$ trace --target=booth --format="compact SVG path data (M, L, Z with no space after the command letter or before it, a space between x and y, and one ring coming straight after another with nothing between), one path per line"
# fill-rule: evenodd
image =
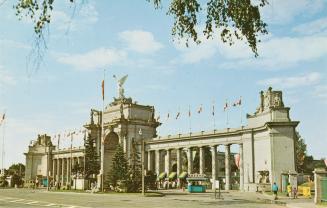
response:
M202 193L206 192L206 187L209 180L209 178L205 176L207 175L201 174L190 174L186 179L188 183L188 191L191 193Z

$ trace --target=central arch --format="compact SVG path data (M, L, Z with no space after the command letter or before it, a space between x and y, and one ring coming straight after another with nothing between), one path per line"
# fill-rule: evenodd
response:
M112 160L116 151L117 147L117 146L119 143L119 137L115 132L111 132L105 137L104 142L104 149L103 165L103 173L104 181L106 181L108 176L108 173L111 171L112 167Z

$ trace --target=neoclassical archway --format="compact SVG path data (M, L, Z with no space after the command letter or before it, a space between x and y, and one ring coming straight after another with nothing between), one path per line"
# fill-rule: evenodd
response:
M115 132L111 132L105 136L104 143L103 142L104 149L103 154L104 152L103 161L103 173L104 181L106 181L108 174L111 170L112 166L112 160L116 150L117 146L119 143L119 137Z

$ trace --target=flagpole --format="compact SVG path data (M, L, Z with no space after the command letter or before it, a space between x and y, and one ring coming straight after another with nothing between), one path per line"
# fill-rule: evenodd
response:
M214 129L213 127L214 131L216 129L215 116L215 102L213 101L212 111L213 119L213 125Z
M102 109L101 130L102 134L101 143L102 146L101 151L101 189L103 193L104 187L104 170L103 172L104 166L104 107L105 95L104 91L105 85L105 68L104 71L103 78L102 95L103 96L102 103Z
M3 128L2 143L2 173L4 176L4 169L5 171L4 164L5 158L4 160L5 154L5 142L4 144L5 138L5 124L6 122L4 118L3 121ZM4 114L5 116L5 113Z
M242 119L242 96L241 96L239 101L240 111L240 116L241 128L243 124Z
M189 127L190 135L192 131L191 126L191 117L190 104L189 107Z

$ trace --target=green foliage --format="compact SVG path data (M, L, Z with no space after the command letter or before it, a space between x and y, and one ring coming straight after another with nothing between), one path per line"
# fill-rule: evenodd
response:
M94 174L99 174L100 166L99 157L96 151L96 148L94 138L93 140L91 136L90 133L85 141L85 167L84 178L86 179L90 179L90 176Z
M23 181L21 176L17 174L13 174L11 179L12 181L12 186L16 186L15 185L19 186L23 185Z
M304 139L300 136L298 132L297 133L297 139L295 144L296 146L296 170L299 172L304 172L306 168L307 167L305 167L308 162L309 160L310 162L310 157L307 156L307 146L305 143ZM314 159L311 156L312 160ZM306 164L305 162L306 160Z
M149 190L155 190L157 188L156 185L157 176L154 172L150 171L149 170L145 176L145 189L147 190L151 189Z
M17 163L19 164L14 164L9 167L8 170L8 175L13 176L14 174L18 174L16 175L23 177L25 174L25 165L21 163Z
M0 178L0 187L7 187L8 186L8 182L6 180L7 175L5 174L3 175L1 175Z
M117 186L119 182L123 182L128 180L128 163L125 154L121 145L119 144L118 143L116 151L113 158L112 170L109 174L108 177L107 186L108 188L111 184L114 188L115 187Z
M203 33L206 38L211 38L215 32L219 33L222 41L232 45L235 39L241 40L245 38L247 41L249 46L255 55L258 56L257 43L261 40L257 37L261 34L267 34L267 24L261 20L260 7L264 7L268 2L267 0L259 0L257 5L250 0L208 0L204 1L198 0L171 0L167 14L173 16L174 20L172 28L172 36L179 40L186 39L186 45L188 45L189 39L198 44L201 42L198 34L197 27L200 25L198 19L205 15L201 12L203 7L205 8L206 22ZM34 30L36 35L40 38L44 29L44 27L50 23L54 0L18 0L18 2L14 7L16 10L16 14L20 19L24 16L31 19L34 23ZM146 0L149 2L153 2L155 8L161 8L161 0ZM72 3L76 1L73 0L68 0Z
M197 28L199 25L198 19L204 14L200 12L205 7L206 19L205 30L204 28L203 33L206 38L212 38L214 33L216 32L220 33L221 40L230 45L234 44L235 39L243 40L245 38L247 41L249 46L255 55L258 56L257 43L261 40L257 37L261 34L267 34L267 24L261 20L260 11L260 7L264 7L268 2L267 0L260 0L258 5L253 4L253 1L249 0L208 0L204 2L199 0L172 0L167 14L173 16L174 20L174 24L172 28L172 35L179 40L185 38L187 46L190 39L199 44L201 42L198 36ZM160 7L161 0L148 0L153 2L156 8Z
M77 175L78 173L82 173L83 171L83 167L81 167L79 163L75 163L72 168L72 174Z
M132 149L132 150L130 158L129 170L128 172L129 176L127 186L127 192L140 192L142 184L142 174L141 169L142 169L140 157L140 153L137 151L135 142L134 144L133 142Z

